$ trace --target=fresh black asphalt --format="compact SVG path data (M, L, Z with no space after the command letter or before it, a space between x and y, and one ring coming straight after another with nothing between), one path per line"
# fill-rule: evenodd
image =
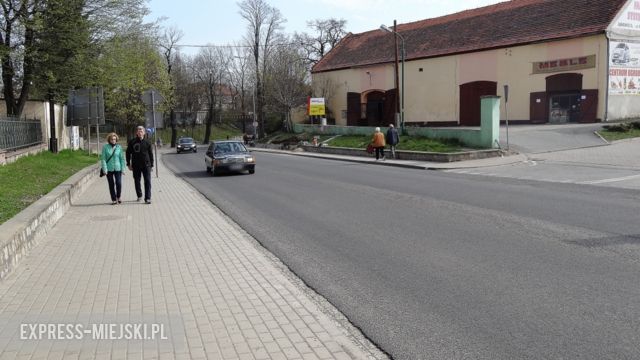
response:
M166 163L236 221L315 290L331 302L380 347L396 359L538 359L542 358L633 359L640 353L640 286L640 193L633 190L473 176L368 165L256 152L257 161L256 174L213 177L205 173L203 154L164 154Z

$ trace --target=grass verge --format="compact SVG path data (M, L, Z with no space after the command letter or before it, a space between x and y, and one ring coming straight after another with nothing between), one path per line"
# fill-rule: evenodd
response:
M626 139L631 138L640 137L640 129L634 129L636 128L625 131L616 131L604 129L597 132L604 138L608 141L613 141Z
M15 162L4 166L0 166L0 224L5 222L31 204L45 195L61 183L80 170L98 161L98 157L83 151L64 150L55 155L47 151L34 155L21 158Z
M397 147L398 150L430 152L440 152L445 153L462 151L462 147L460 143L454 140L435 139L431 139L424 137L414 137L402 136ZM329 146L339 147L358 148L363 149L367 147L371 140L371 136L340 136L328 142Z

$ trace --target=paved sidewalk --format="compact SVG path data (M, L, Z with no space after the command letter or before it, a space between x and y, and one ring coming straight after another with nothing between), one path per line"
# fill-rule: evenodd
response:
M553 152L531 155L532 160L574 163L579 164L597 165L619 167L624 167L634 169L640 169L640 138L633 138L613 142L609 145L592 147L579 149L575 149Z
M105 179L96 180L51 231L4 281L0 281L0 359L332 359L382 359L387 358L349 324L337 311L307 288L280 263L194 189L167 170L160 162L160 178L153 178L153 204L136 203L130 172L124 176L124 204L111 206ZM141 326L146 327L148 340L139 340Z

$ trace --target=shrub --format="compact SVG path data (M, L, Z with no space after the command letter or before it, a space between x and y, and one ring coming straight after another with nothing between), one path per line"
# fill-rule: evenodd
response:
M630 123L618 123L620 124L607 125L603 126L604 129L611 132L627 132L632 128Z

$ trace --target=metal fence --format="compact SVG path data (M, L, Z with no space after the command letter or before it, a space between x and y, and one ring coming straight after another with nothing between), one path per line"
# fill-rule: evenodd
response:
M13 150L34 145L42 144L42 127L40 121L22 121L11 119L0 119L0 149L5 150Z

